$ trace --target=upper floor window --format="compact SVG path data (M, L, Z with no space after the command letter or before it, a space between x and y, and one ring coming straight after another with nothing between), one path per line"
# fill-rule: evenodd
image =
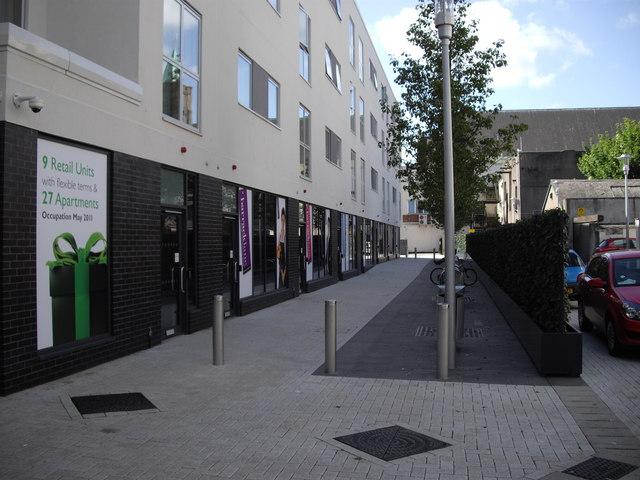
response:
M378 82L377 72L371 60L370 61L370 78L373 84L375 89L378 90L379 87Z
M348 42L349 60L351 65L355 67L355 28L353 20L349 17L348 32Z
M185 3L179 0L164 0L163 54L163 114L185 123L194 128L199 128L199 74L200 52L200 15Z
M378 137L377 130L378 130L377 123L377 121L373 114L370 114L370 128L371 134L377 141Z
M361 157L360 172L360 188L361 194L360 192L361 202L363 204L365 204L365 182L366 164L365 160Z
M377 192L378 190L378 173L372 166L371 169L371 188L372 190Z
M351 196L354 201L357 197L356 188L357 190L356 167L357 157L355 151L351 150Z
M359 36L358 41L358 76L361 82L364 82L364 62L363 57L364 59L363 50L363 43L361 38Z
M360 96L359 103L359 109L360 131L360 138L363 143L365 142L365 105L364 101Z
M310 145L311 141L310 116L310 112L307 108L300 104L299 107L299 126L300 148L300 156L299 160L300 164L300 175L307 178L311 178L311 168L310 161L311 149Z
M336 135L336 134L326 126L325 131L325 136L326 158L329 162L337 166L341 167L341 138Z
M310 18L300 5L299 14L299 73L308 83L310 80Z
M5 0L0 3L0 23L8 22L20 27L24 27L23 6L23 0Z
M329 0L333 8L340 20L342 19L341 4L341 0Z
M327 76L338 90L341 92L341 68L335 56L329 47L325 45L325 71Z
M270 5L279 13L280 11L280 0L267 0Z
M240 51L238 54L237 72L238 76L238 103L252 110L275 125L279 125L279 83L274 79L261 67Z
M397 200L397 191L395 187L393 187L392 190L392 200L393 204L396 204Z
M349 104L350 126L351 130L355 135L356 131L356 94L354 85L350 82L349 91Z

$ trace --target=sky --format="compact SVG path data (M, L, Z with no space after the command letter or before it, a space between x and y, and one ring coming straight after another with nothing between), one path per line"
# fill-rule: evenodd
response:
M508 66L493 73L494 96L489 100L491 105L499 103L506 109L551 108L571 108L640 106L640 0L473 0L469 13L479 20L480 45L487 45L500 38L505 41L504 51L507 56ZM389 55L397 56L404 51L416 53L416 49L406 41L406 31L416 17L415 6L418 0L356 0L390 82L394 76L388 61ZM394 91L399 99L400 89L394 85Z

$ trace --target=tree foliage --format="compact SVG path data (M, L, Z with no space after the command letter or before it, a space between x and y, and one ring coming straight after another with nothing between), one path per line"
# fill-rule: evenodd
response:
M389 105L383 103L383 108L391 115L387 145L392 164L399 166L399 178L406 182L409 195L421 199L428 210L440 224L444 224L443 79L441 57L441 43L434 25L434 7L430 0L418 0L418 19L407 32L409 41L421 49L422 55L417 59L406 53L392 60L396 81L403 89L401 102ZM468 0L456 0L456 13L450 49L451 71L453 140L456 230L471 221L473 214L483 211L477 199L494 179L486 173L491 165L501 156L514 152L515 137L527 127L522 124L511 124L489 136L496 116L503 106L487 107L487 100L493 92L491 85L491 71L506 65L506 59L501 50L503 42L498 40L485 50L478 48L477 21L467 18Z
M587 151L580 159L578 163L579 170L590 179L611 179L624 177L619 158L623 153L631 156L629 178L640 178L640 122L626 118L617 125L615 136L599 135L598 140L589 147Z

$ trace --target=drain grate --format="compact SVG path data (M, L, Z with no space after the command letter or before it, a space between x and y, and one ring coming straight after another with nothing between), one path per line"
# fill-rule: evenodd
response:
M562 472L588 480L616 480L621 478L638 468L637 466L610 460L598 457L592 457L592 458L565 470Z
M437 328L431 326L419 325L416 329L414 336L421 337L433 337L437 335ZM477 328L466 328L464 332L464 338L475 338L484 337L486 333L486 329L479 327Z
M81 415L85 415L112 412L124 412L141 410L156 409L157 407L146 398L142 393L130 393L82 396L70 397L73 403Z
M450 446L449 444L439 440L405 428L397 425L334 438L335 440L368 454L385 461L390 461Z

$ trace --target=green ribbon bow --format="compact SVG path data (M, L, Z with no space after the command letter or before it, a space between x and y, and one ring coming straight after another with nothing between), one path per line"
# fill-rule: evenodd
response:
M74 237L71 233L66 232L57 236L53 242L53 253L56 260L47 262L47 266L52 270L57 267L74 266L75 306L75 336L78 340L90 337L90 282L89 265L94 264L107 264L107 253L106 240L100 232L96 232L90 235L84 247L78 247ZM93 252L92 248L101 241L105 243L105 247L99 252ZM72 251L63 251L58 243L63 240L71 247Z

